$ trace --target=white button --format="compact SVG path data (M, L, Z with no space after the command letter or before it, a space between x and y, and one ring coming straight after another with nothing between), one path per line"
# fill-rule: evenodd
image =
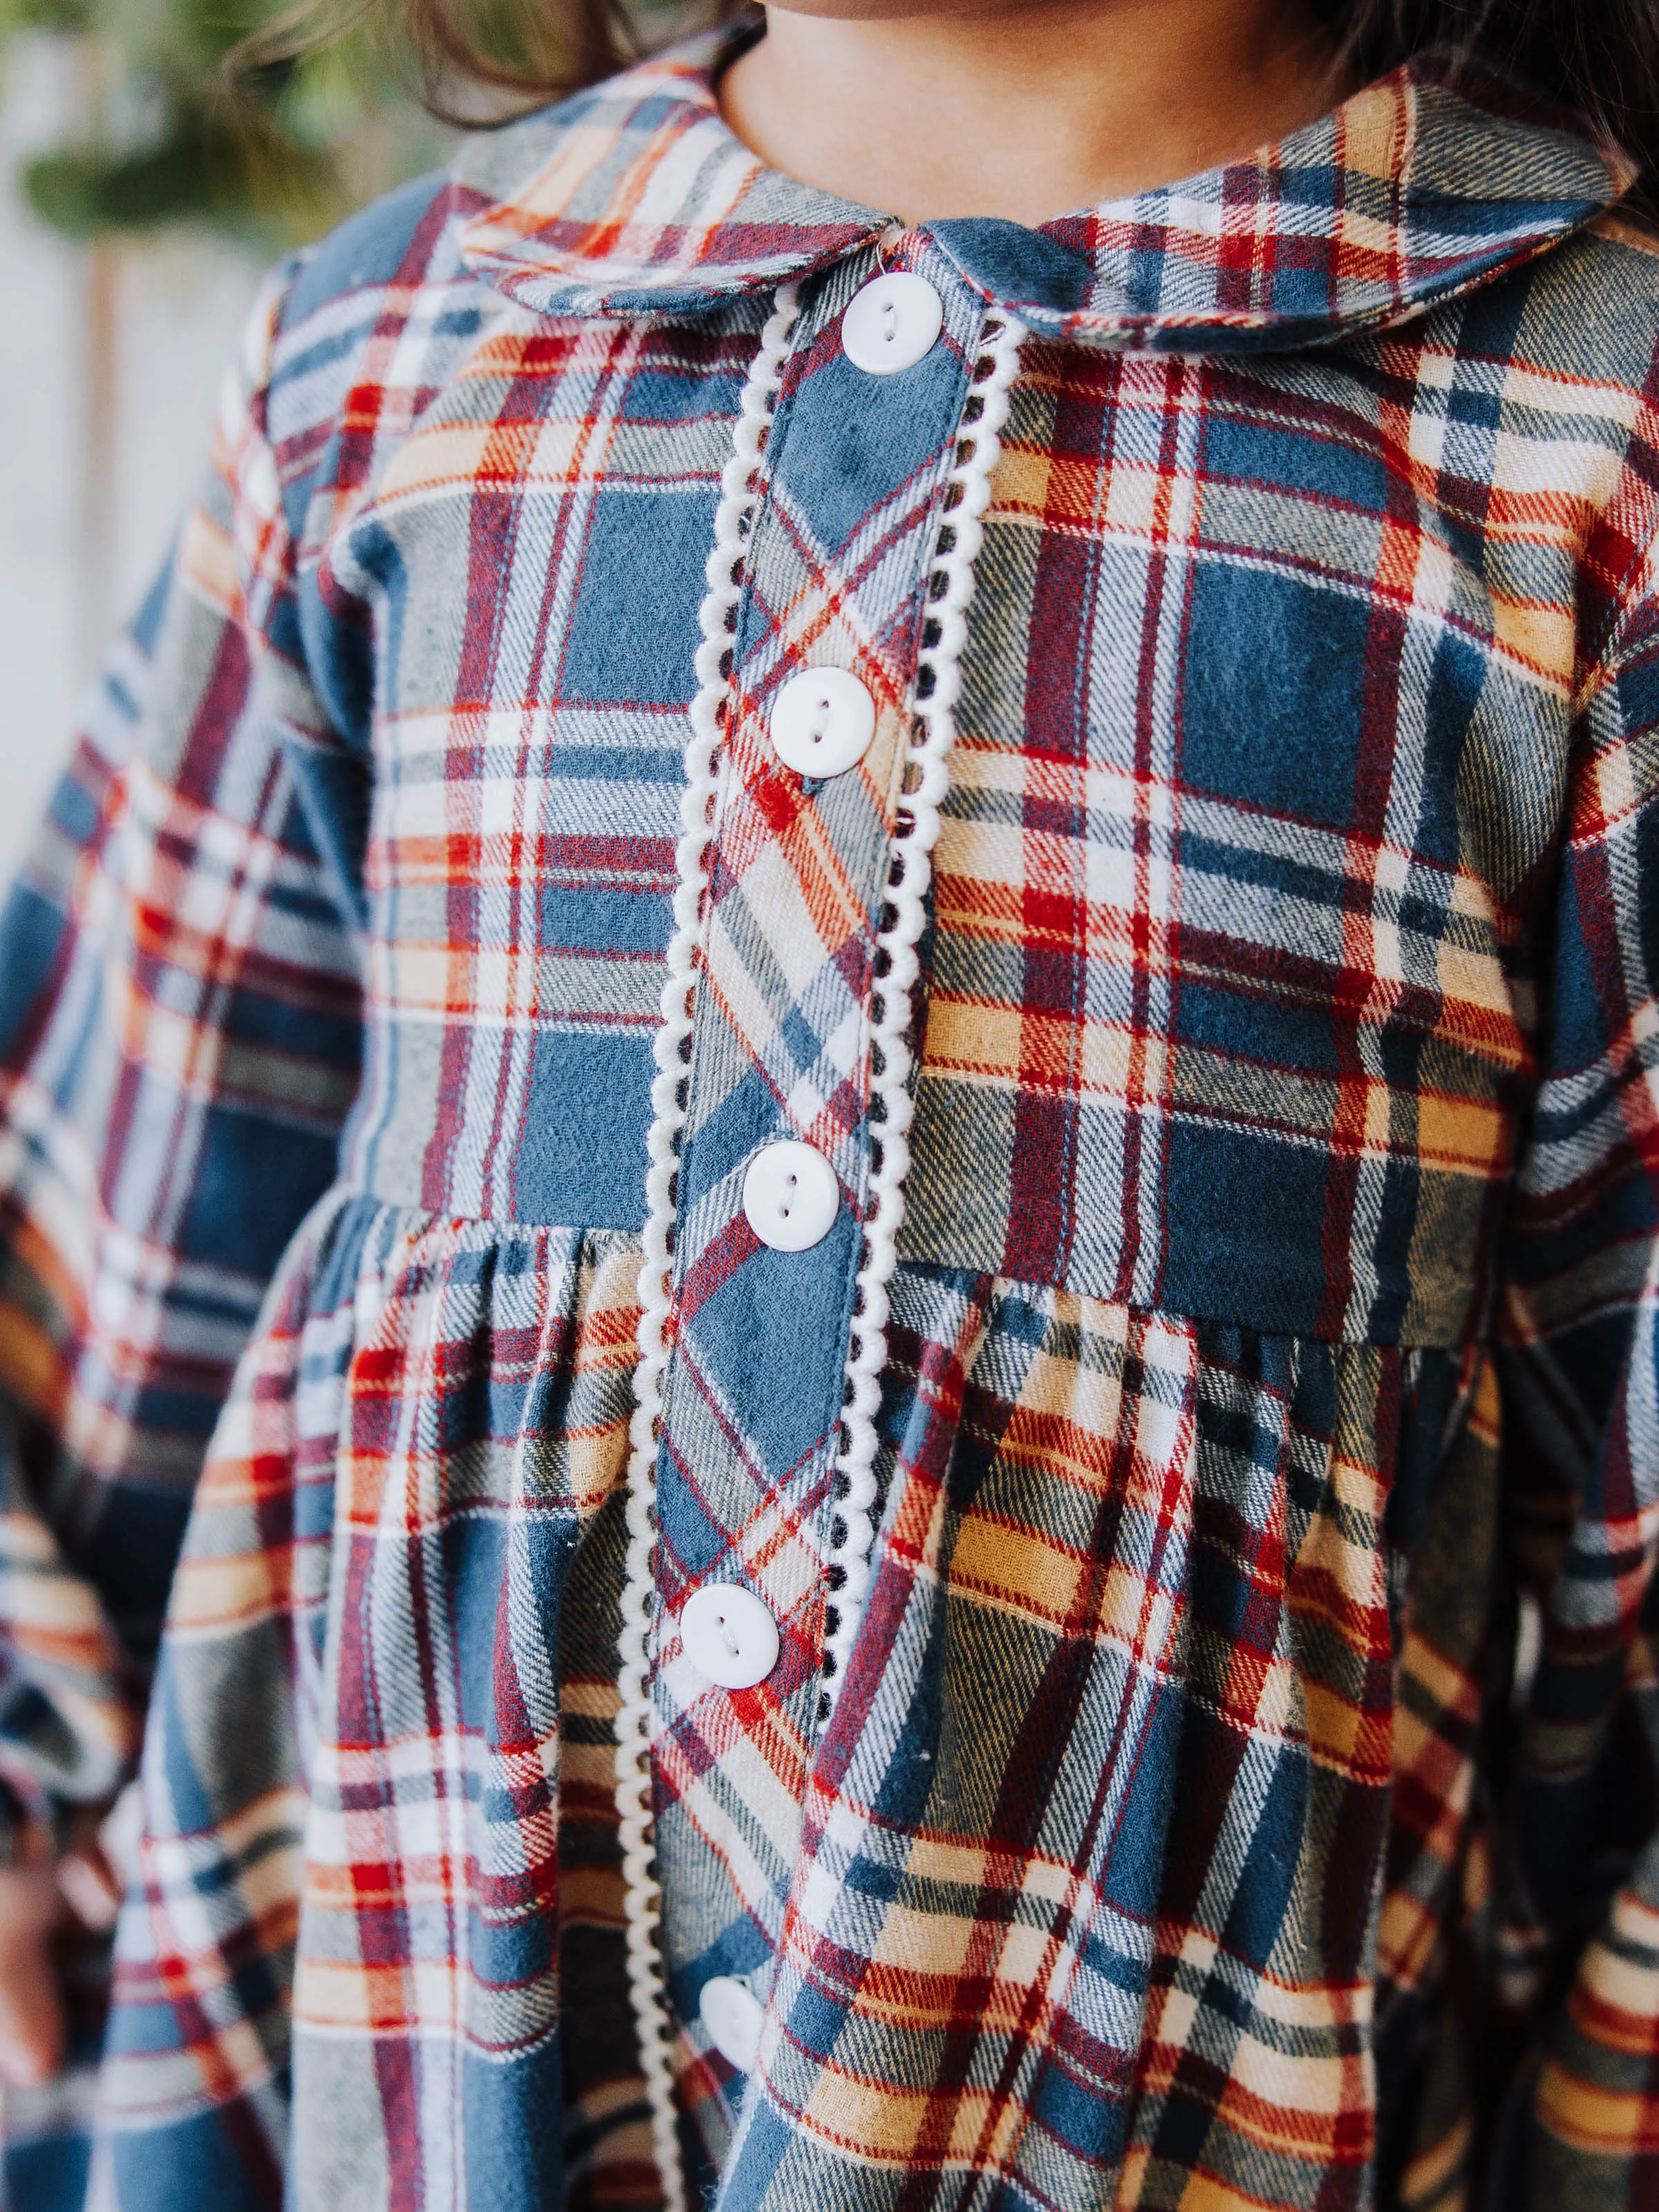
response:
M763 1244L781 1251L799 1252L817 1244L834 1224L840 1206L840 1193L835 1172L823 1155L803 1141L784 1140L768 1146L751 1159L744 1181L743 1207L751 1229Z
M769 728L773 745L784 763L805 777L836 776L854 766L869 747L875 730L876 708L870 693L856 676L842 669L825 668L802 672L790 678L781 688L773 704Z
M745 1689L762 1682L775 1668L780 1652L779 1628L773 1615L762 1599L738 1585L708 1584L698 1589L682 1607L679 1618L684 1650L692 1665L710 1680L730 1690Z
M699 2008L702 2028L717 2051L733 2067L744 2074L751 2071L757 2057L763 2018L763 2008L750 1990L741 1982L731 1977L716 1976L703 1985Z
M925 278L909 272L890 272L878 276L859 290L843 313L841 337L846 354L858 368L875 375L888 374L915 366L932 349L943 325L943 306L939 293Z

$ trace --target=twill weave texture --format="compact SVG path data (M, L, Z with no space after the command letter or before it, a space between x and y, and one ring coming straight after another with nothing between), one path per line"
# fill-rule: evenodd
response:
M672 1196L650 1641L657 1920L684 2185L723 2212L1508 2212L1646 2204L1659 2185L1659 258L1621 204L1628 168L1566 121L1422 63L1250 161L1033 231L1004 222L905 228L766 169L731 137L713 91L721 39L644 63L373 209L276 275L222 408L208 479L146 609L114 655L0 946L0 1784L17 1852L79 1835L141 1765L142 1838L112 1961L79 1966L77 2064L61 2083L7 2100L5 2188L39 2212L648 2212L664 2202L625 1940L627 1887L614 1794L647 1167L701 611L726 560L718 810L711 818ZM904 1214L888 1294L870 1585L831 1711L825 1641L846 1604L836 1468L881 1126L873 1008L923 666L938 666L939 568L982 416L988 349L1020 334L974 567L949 784L932 860ZM834 666L865 686L876 736L846 775L803 781L767 732L793 674ZM756 1151L780 1137L829 1160L841 1195L836 1227L810 1252L768 1248L743 1204ZM847 359L839 319L883 270L927 280L944 307L937 345L904 376L868 379ZM697 1674L678 1627L693 1589L737 1583L781 1627L772 1675L722 1690ZM710 559L745 392L781 290L794 301L740 541ZM704 2027L714 1978L753 1996L763 2025L740 2071Z

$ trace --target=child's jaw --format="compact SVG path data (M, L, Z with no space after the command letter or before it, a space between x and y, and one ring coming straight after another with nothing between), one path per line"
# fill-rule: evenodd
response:
M919 0L814 0L804 8L768 9L768 35L740 53L720 83L723 114L737 134L773 167L909 222L964 216L1000 217L1031 227L1079 208L1150 188L1248 154L1322 114L1346 90L1328 38L1302 0L976 0L946 8Z

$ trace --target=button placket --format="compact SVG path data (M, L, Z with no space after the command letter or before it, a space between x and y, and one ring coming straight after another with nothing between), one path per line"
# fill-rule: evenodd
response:
M756 1932L771 1945L781 1935L814 1730L823 1632L823 1569L836 1518L831 1492L869 1163L867 1007L902 746L896 706L912 679L937 512L924 487L940 482L952 458L979 308L961 301L956 343L933 342L900 404L902 379L870 380L842 344L846 308L874 263L835 270L801 318L764 456L765 483L749 537L747 585L734 640L723 805L708 865L708 894L678 1169L674 1297L658 1468L658 1567L662 1626L657 1674L659 1859L671 1869L701 1857L703 1873L665 1881L663 1948L682 2018L696 2008L711 1966L752 1968ZM694 1650L702 1616L734 1607L733 1590L777 1620L777 1663L746 1686L721 1686L719 1673L749 1669L738 1652ZM709 1705L742 1696L763 1700L775 1715L750 1758ZM874 420L882 434L854 453L857 498L820 465L833 441ZM842 551L866 538L891 502L884 561L841 572ZM711 1931L712 1899L730 1892L729 1932ZM792 736L786 699L793 685L806 729ZM737 2064L703 2016L703 2039ZM713 1761L702 1748L712 1729L724 1747Z

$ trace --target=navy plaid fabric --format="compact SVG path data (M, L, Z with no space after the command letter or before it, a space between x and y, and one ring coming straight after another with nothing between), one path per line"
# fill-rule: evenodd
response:
M1563 2207L1647 2203L1659 2177L1659 264L1618 203L1629 173L1559 118L1426 63L1371 87L1250 162L1027 232L1005 222L908 229L763 169L720 121L714 45L678 51L469 149L451 175L398 194L276 276L233 381L208 482L96 716L9 912L0 963L0 1781L14 1849L106 1803L142 1756L143 1838L100 2028L100 1962L82 1968L77 2068L7 2101L5 2190L30 2212L611 2211L672 2202L630 1999L617 1784L647 1153L710 581L736 589L673 1188L650 1623L657 1929L681 2169L723 2212ZM830 1710L825 1642L848 1601L837 1475L875 1176L873 1042L908 750L946 622L960 477L1011 314L1022 331L974 578L915 1007L914 1121L886 1332L870 1588ZM856 673L876 704L857 771L818 783L786 772L768 735L780 687L805 670ZM938 344L902 375L866 379L841 349L840 319L881 267L925 276L944 305ZM799 1253L761 1243L741 1203L758 1147L787 1137L833 1167L835 1228ZM680 1630L684 1600L711 1580L764 1599L781 1656L764 1681L726 1691L698 1674ZM750 523L710 558L744 396L766 343L781 349ZM763 2024L740 2072L702 2017L716 1977L736 1980Z

